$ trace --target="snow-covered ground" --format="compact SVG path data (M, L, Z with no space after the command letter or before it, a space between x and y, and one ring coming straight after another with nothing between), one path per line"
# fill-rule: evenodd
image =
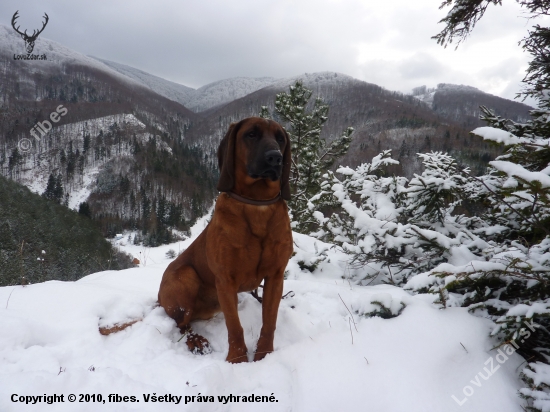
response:
M195 324L196 331L209 339L214 352L203 356L190 353L174 323L156 303L158 288L164 270L171 260L164 255L171 249L177 253L187 247L193 239L152 249L131 245L126 235L116 244L141 260L140 267L117 272L109 271L93 274L74 282L53 281L35 285L0 288L0 411L160 411L171 410L202 411L332 411L415 412L483 411L518 412L522 410L517 392L521 385L517 377L517 369L523 361L518 355L502 356L493 348L497 342L489 338L491 322L471 315L463 308L438 309L427 294L414 296L399 288L387 285L357 286L348 281L346 256L325 244L303 235L294 234L296 255L289 261L284 293L294 292L281 301L275 338L275 351L260 362L234 365L224 362L228 347L223 314ZM240 294L239 313L251 359L261 326L261 306L250 294ZM142 319L123 331L107 336L100 335L97 327ZM374 302L381 302L395 314L405 305L399 316L387 319L362 315L378 309ZM309 262L325 249L327 257L313 273L300 270L299 261ZM63 395L64 402L25 404L25 396L55 395ZM236 398L249 395L271 397L272 402L236 402ZM192 238L199 234L207 221L202 218L192 230ZM152 397L172 395L173 402L158 404ZM130 397L127 402L115 402L116 395ZM91 395L101 395L104 402L94 402ZM76 402L68 402L71 394L77 395Z

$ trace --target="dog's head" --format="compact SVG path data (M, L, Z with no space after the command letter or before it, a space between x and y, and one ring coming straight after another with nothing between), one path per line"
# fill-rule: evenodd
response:
M290 188L289 184L291 160L289 135L277 122L257 117L251 117L231 124L218 149L218 161L220 172L220 177L217 188L223 192L231 191L235 184L236 173L246 173L247 179L255 180L266 179L273 182L280 181L281 196L286 200L290 200Z

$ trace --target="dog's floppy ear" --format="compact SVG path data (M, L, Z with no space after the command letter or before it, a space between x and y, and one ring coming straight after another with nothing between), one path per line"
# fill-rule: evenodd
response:
M218 158L218 164L220 172L220 175L217 188L220 192L226 192L231 191L234 185L234 172L235 162L234 164L236 134L241 123L231 123L227 132L221 142L217 152Z
M291 143L290 138L287 132L283 129L284 133L286 137L286 143L283 155L283 168L281 178L281 196L286 200L290 200L291 195L290 192L290 181L291 161L292 163L291 154Z

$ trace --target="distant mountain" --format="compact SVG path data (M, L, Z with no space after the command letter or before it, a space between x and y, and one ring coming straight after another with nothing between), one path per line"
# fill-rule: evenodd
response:
M259 114L261 106L267 106L278 121L274 109L275 97L277 93L288 92L289 86L299 79L303 79L304 85L313 91L312 105L315 97L321 97L330 107L327 121L321 136L330 141L341 134L349 126L355 127L353 140L348 154L334 166L348 165L353 167L369 160L383 149L392 149L394 155L402 164L393 171L409 176L420 171L421 166L416 153L434 150L449 151L461 161L470 165L477 172L481 172L487 163L497 152L481 140L473 138L469 133L472 129L466 127L444 113L437 113L426 103L412 96L386 90L376 85L365 82L340 73L330 72L308 73L286 79L282 79L266 87L218 108L203 113L204 117L196 123L187 136L189 140L195 142L206 152L214 156L218 144L230 123L245 117Z
M36 41L33 53L37 55L46 54L47 60L14 60L14 55L18 55L27 54L24 47L25 43L21 38L11 27L0 25L0 52L3 58L9 57L10 62L12 67L21 68L25 71L31 70L36 73L55 73L59 67L70 65L78 65L97 70L129 85L138 85L139 83L111 68L98 60L74 51L66 47L61 44L40 36ZM4 70L1 75L6 76L14 75L8 70Z
M177 102L189 108L188 104L195 92L195 89L161 78L132 67L126 65L95 57L90 56L99 61L119 73L154 91L160 95Z
M446 118L457 122L466 128L475 128L486 124L479 119L480 111L479 106L485 106L492 109L500 116L518 122L524 122L530 117L528 112L534 108L519 102L513 101L489 94L471 86L448 84L443 83L437 85L437 88L429 89L424 86L418 87L413 90L413 96L418 99L426 103L436 113Z
M196 93L185 106L196 112L200 112L221 106L261 89L274 83L276 79L270 77L254 78L237 77L218 81L203 86L196 90Z
M94 57L94 58L120 73L163 96L180 103L189 109L197 113L217 107L249 94L255 91L274 83L277 79L268 77L258 78L247 78L243 77L233 78L217 81L203 86L196 90L186 86L160 78L129 66Z
M140 229L155 236L150 238L152 244L168 239L167 224L185 231L191 222L206 211L216 193L214 185L217 174L214 161L208 161L198 147L190 147L185 138L191 126L201 118L179 103L162 96L136 80L95 59L83 55L42 37L37 40L34 53L46 55L47 60L17 60L12 57L25 51L22 39L10 28L0 25L0 160L0 171L2 175L25 184L39 193L43 192L50 175L61 176L66 202L73 209L87 199L93 218L98 220L104 234L111 236L125 229ZM61 107L65 114L55 122L51 116ZM30 150L20 142L31 144Z
M285 92L299 79L330 106L329 117L321 136L330 141L350 126L355 128L352 145L347 155L336 164L355 166L370 159L388 147L402 164L392 171L410 176L422 167L415 153L433 150L447 151L479 173L498 151L468 133L480 122L476 119L479 103L494 108L498 114L516 119L526 119L530 107L489 95L468 86L440 85L434 90L422 89L414 96L396 92L335 72L307 73L283 79L263 78L235 78L218 81L195 90L124 65L83 55L42 37L36 41L35 54L46 54L47 60L30 61L14 60L13 56L24 52L24 41L10 28L0 25L0 164L0 174L22 183L39 193L44 191L50 175L62 178L66 203L73 209L86 201L105 235L113 235L125 229L142 229L152 243L166 241L170 235L165 228L175 227L183 231L210 206L216 195L217 165L216 150L230 123L259 113L262 106L267 106L275 119L274 106L276 93ZM31 136L31 130L48 121L52 128L37 139ZM60 121L52 124L50 116L61 106L67 111ZM26 152L20 142L26 138L33 146Z

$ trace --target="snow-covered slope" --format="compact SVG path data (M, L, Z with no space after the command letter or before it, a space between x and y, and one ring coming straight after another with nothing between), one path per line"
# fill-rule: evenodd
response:
M274 78L268 77L256 78L238 77L218 81L208 84L197 89L196 93L191 100L188 107L196 111L202 111L219 106L245 96L272 84L277 80Z
M120 73L165 97L178 102L194 112L199 112L219 106L244 96L269 85L278 80L270 77L255 78L239 77L226 79L214 82L201 87L196 90L180 84L166 80L130 66L110 61L95 57L94 58Z
M317 86L330 84L336 86L358 80L342 73L328 72L306 73L282 79L267 77L256 78L242 77L230 78L217 81L201 87L196 90L180 84L163 79L130 66L94 57L94 58L120 73L163 96L180 103L194 112L200 112L224 105L259 90L267 87L271 89L286 89L301 78L307 87L315 88Z
M294 234L296 256L288 263L284 294L293 292L281 302L275 339L275 351L260 362L232 365L224 361L228 349L226 325L222 314L195 324L195 329L210 340L213 352L203 357L190 353L174 323L155 302L162 273L171 260L165 257L167 249L184 250L192 240L151 249L126 244L126 237L118 241L119 246L141 259L141 267L118 272L108 271L94 274L73 282L48 282L41 284L0 288L0 410L7 412L24 410L75 411L156 411L161 410L212 411L352 411L419 412L484 411L521 412L516 369L523 360L515 354L501 364L495 360L494 342L489 336L490 322L470 315L465 308L436 309L428 296L412 296L395 286L352 286L346 279L346 257L332 249L327 251L328 257L313 274L300 270L298 261L311 259L328 245L303 235ZM261 306L250 294L239 294L239 313L251 357L261 328ZM127 330L107 336L98 334L98 325L111 325L141 318ZM63 403L23 405L24 396L64 395ZM364 315L378 308L373 302L381 302L396 314L404 303L405 308L399 316L388 319ZM263 396L272 402L246 402L240 397ZM159 405L151 396L171 396L173 401ZM486 380L480 378L490 366L496 372ZM195 237L205 225L202 219L193 232ZM70 394L76 395L76 403L67 401Z
M180 103L194 112L200 112L224 105L266 87L275 90L286 89L301 78L305 85L313 89L317 86L330 84L336 86L355 81L353 77L341 73L331 72L306 73L282 79L267 77L256 78L242 77L230 78L217 81L201 87L196 90L180 84L163 79L130 66L94 57L94 58L120 73L163 96Z
M75 150L83 147L84 133L90 134L95 137L101 132L107 133L110 126L116 123L125 131L131 131L141 143L145 141L151 136L144 132L145 125L132 114L121 114L102 117L79 122L64 124L55 128L55 135L51 140L42 139L36 142L36 151L23 158L21 171L18 177L19 183L23 184L36 193L42 194L46 188L50 173L60 166L57 162L57 155L60 147L65 149L70 146ZM113 164L120 165L124 163L124 159L131 156L131 147L127 141L124 145L118 146L115 141L108 149L113 154L114 160L107 163L99 161L94 161L94 154L90 152L86 154L88 162L84 165L81 176L71 180L70 184L65 187L65 191L68 195L68 206L73 209L77 209L80 203L86 201L88 197L95 187L98 174L104 169L106 164ZM163 147L166 151L170 148Z
M337 86L346 84L350 82L359 81L352 77L341 73L333 72L316 72L314 73L305 73L295 76L279 80L271 84L269 88L276 89L288 89L288 86L293 84L298 80L302 80L306 87L314 89L316 86L327 85Z
M426 86L416 87L418 88L413 89L413 97L428 104L431 108L434 100L434 96L437 91L439 93L452 92L481 94L485 93L480 90L474 87L466 85L459 85L453 84L441 83L437 85L437 88L426 88Z
M120 73L121 74L130 78L149 88L159 94L167 98L178 102L189 108L188 104L191 100L195 93L195 89L158 77L130 66L90 56L94 58Z
M523 123L530 118L529 112L533 108L520 102L506 99L486 93L472 86L441 83L435 88L428 88L424 86L417 87L413 89L412 96L417 99L423 102L437 114L445 118L466 126L469 129L485 125L485 124L480 118L481 113L480 106L484 106L489 108L497 113L517 122Z
M26 60L21 62L27 66L32 66L36 72L45 72L52 69L56 69L65 64L81 65L100 70L107 73L116 79L121 80L133 85L140 85L142 84L120 73L94 58L84 55L66 47L41 35L36 41L33 53L39 55L46 54L47 60ZM17 33L10 27L4 25L0 25L0 53L8 56L13 59L12 55L26 54L24 47L25 43Z

